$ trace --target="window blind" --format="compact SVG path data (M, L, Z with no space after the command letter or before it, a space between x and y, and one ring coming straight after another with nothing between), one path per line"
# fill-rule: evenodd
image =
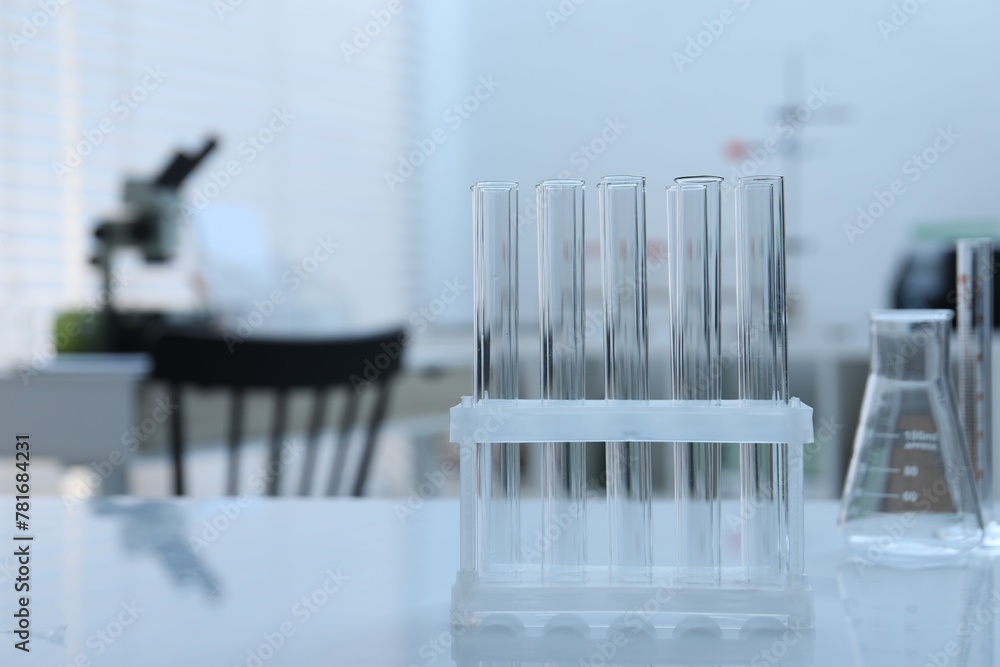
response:
M184 187L189 202L198 196L203 208L219 205L253 208L264 220L277 263L291 265L309 253L319 237L331 237L338 250L310 286L319 308L327 297L343 303L342 326L361 329L406 320L414 261L409 251L414 193L387 194L382 173L411 138L416 110L413 69L413 6L384 0L268 3L261 0L87 0L7 0L0 8L0 361L6 367L50 342L54 314L60 309L93 303L99 296L98 274L89 264L94 224L119 212L125 175L147 177L159 172L175 148L195 149L209 133L220 136L220 146ZM188 308L197 302L191 279L196 260L191 231L184 227L178 260L166 266L148 266L126 252L118 264L130 278L114 298L126 307ZM242 168L220 188L227 165L234 161ZM286 119L282 131L267 133L276 116ZM271 139L258 151L247 141L254 137Z

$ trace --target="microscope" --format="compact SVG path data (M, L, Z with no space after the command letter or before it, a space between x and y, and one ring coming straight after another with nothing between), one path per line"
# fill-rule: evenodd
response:
M150 324L163 321L165 314L150 312L123 312L115 308L112 286L113 259L118 250L130 247L139 248L146 263L159 264L172 260L176 254L181 210L180 186L217 146L216 138L208 137L201 149L195 152L176 151L170 161L158 176L149 180L127 177L124 190L125 213L121 218L100 221L94 232L97 242L97 251L91 261L101 270L104 305L101 315L101 351L110 352L141 351L144 347L145 331Z

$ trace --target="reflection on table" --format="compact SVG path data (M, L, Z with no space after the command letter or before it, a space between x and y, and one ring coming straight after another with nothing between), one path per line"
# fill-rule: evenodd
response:
M249 667L336 665L558 664L589 665L636 664L853 665L985 665L996 657L994 612L1000 599L995 587L997 561L967 561L929 570L891 570L877 563L862 569L847 561L835 528L836 504L808 502L806 508L807 569L815 594L816 630L794 636L764 628L726 644L692 627L676 636L652 639L637 631L581 640L567 628L543 639L515 638L503 633L455 633L450 623L450 596L458 566L458 504L453 501L428 501L413 509L404 500L304 500L234 497L204 501L176 500L155 503L125 498L66 505L58 498L35 498L32 511L31 608L31 654L18 654L17 665L168 666L184 663ZM13 595L0 597L0 656L13 651ZM0 558L0 590L10 590L16 560L5 549ZM669 503L654 509L657 517L671 515ZM660 548L672 539L668 524Z

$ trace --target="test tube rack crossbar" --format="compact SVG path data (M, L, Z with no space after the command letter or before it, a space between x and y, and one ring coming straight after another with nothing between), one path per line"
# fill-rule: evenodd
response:
M678 442L786 444L800 446L813 441L812 408L794 397L787 403L758 400L681 401L675 400L612 400L602 399L573 401L510 399L487 399L476 402L466 395L461 403L451 409L451 441L460 444L571 442Z
M656 564L629 572L612 573L607 565L588 565L577 578L548 577L537 564L522 563L498 572L482 571L464 561L451 595L453 623L468 630L500 629L529 638L567 630L586 637L597 637L631 625L656 638L672 638L690 630L706 631L724 639L736 639L757 627L813 628L813 598L806 574L793 572L750 572L740 565L708 569ZM785 402L750 400L514 400L465 398L451 409L450 439L460 447L461 500L461 537L463 549L474 550L477 531L484 529L476 504L476 459L481 448L500 443L593 442L710 443L788 445L790 479L801 479L805 444L813 442L812 408L795 398ZM795 534L801 539L801 486L792 491L797 516L788 519L800 525ZM789 548L802 549L801 542Z

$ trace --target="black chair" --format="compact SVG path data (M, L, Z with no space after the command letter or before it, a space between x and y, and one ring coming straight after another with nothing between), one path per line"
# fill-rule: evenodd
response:
M346 406L340 420L333 465L327 491L331 495L337 494L347 461L349 439L356 423L361 394L370 390L377 392L374 405L367 420L363 448L351 493L361 497L372 459L377 435L387 407L392 379L400 369L405 337L404 330L394 330L382 334L348 339L291 339L279 340L253 337L241 339L216 333L176 330L163 332L152 345L153 366L152 379L167 382L171 404L177 406L171 413L170 437L174 471L174 493L184 495L183 449L184 443L182 389L183 385L228 388L231 396L228 435L228 453L227 494L236 495L245 391L253 389L269 389L275 392L275 409L270 436L266 493L274 496L277 490L280 465L281 444L286 426L289 392L294 389L311 389L314 395L300 493L308 495L315 465L317 440L324 423L328 395L331 390L344 390L347 396Z

